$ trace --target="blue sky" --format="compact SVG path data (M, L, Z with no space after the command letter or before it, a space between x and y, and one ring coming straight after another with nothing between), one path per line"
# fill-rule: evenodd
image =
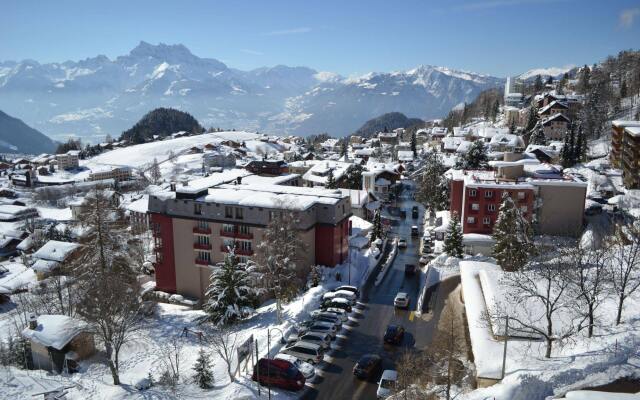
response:
M216 58L235 68L246 69L280 64L309 66L316 69L349 75L367 72L409 69L421 64L439 65L501 76L523 72L531 68L591 63L623 49L640 47L640 1L614 0L551 0L347 1L267 0L263 1L135 0L84 1L64 0L54 1L2 0L0 17L0 60L34 59L41 62L75 60L102 54L111 58L128 53L141 40L153 43L182 43L198 56Z

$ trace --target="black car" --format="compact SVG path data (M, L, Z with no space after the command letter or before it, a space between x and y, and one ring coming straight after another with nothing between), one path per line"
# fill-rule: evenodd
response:
M416 266L413 264L405 264L405 274L408 275L414 275L416 271Z
M382 368L382 360L380 356L373 354L364 354L358 361L355 365L353 369L353 373L357 378L364 379L370 379L375 377L381 372Z
M419 217L419 210L417 206L413 206L412 211L412 218L414 218L415 219Z
M404 326L398 325L388 325L383 338L384 342L390 344L399 345L402 341L404 336L405 330Z

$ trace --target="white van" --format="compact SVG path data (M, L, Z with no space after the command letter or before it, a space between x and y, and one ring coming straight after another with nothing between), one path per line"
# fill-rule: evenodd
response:
M324 353L320 345L302 341L300 341L285 347L281 352L295 357L302 361L307 362L312 364L316 364L323 360Z

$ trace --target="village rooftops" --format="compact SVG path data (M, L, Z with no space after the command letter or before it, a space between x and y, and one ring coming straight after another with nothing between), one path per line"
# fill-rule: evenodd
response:
M613 126L621 128L632 127L640 127L640 121L638 120L615 120L611 122Z
M536 186L547 185L557 185L587 187L587 183L582 181L571 175L564 174L553 165L540 163L536 160L529 164L524 164L525 168L526 174L520 177L513 179L502 178L494 171L470 170L450 170L445 173L454 180L464 180L466 187L505 188L527 188L532 189ZM518 162L503 162L497 161L493 166L498 168L518 165Z
M343 176L353 165L352 163L335 161L322 161L317 163L306 172L303 176L304 180L320 184L326 184L329 172L331 169L335 180L340 180Z
M60 262L64 261L71 253L80 247L80 245L76 243L72 243L53 240L49 240L46 244L41 247L33 256L35 258L45 260Z
M87 325L83 321L64 315L41 315L37 317L37 325L35 329L25 328L22 332L23 337L31 341L39 344L45 347L52 347L57 350L61 350L72 340L79 334L83 332L87 329Z

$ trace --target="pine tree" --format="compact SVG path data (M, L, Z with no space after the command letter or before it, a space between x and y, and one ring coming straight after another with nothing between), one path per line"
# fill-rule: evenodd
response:
M582 162L586 159L587 151L587 141L585 136L584 131L580 125L578 128L578 133L577 133L575 146L573 150L573 161L576 163Z
M527 262L533 251L533 243L530 225L510 196L505 191L499 211L498 218L493 229L493 236L495 243L493 251L494 256L504 271L516 271Z
M462 258L463 254L463 236L461 228L458 214L456 212L452 213L448 228L445 236L444 245L444 250L446 254L453 257Z
M153 184L157 184L160 182L161 178L161 173L159 165L157 158L153 158L153 163L150 169L150 172L151 180Z
M475 140L471 145L467 153L461 158L460 162L460 166L464 169L472 170L475 169L486 169L488 166L488 157L486 152L486 148L481 140Z
M621 84L620 91L620 97L623 98L627 97L628 91L626 81L623 80Z
M588 66L585 64L583 68L580 71L577 87L577 91L580 93L584 94L588 92L590 87L590 76L591 72Z
M512 119L509 128L509 133L513 135L514 134L516 133L516 128L515 119Z
M543 84L542 79L540 75L536 75L534 82L534 89L535 93L539 93L543 88Z
M414 157L417 156L417 142L416 133L414 130L411 135L411 139L410 143L411 147L411 151L413 152Z
M540 128L534 130L529 140L529 144L540 145L546 145L547 139L546 141L546 136L544 135L544 131Z
M209 314L209 319L217 324L230 324L239 320L251 313L256 304L257 296L259 292L254 286L254 281L253 276L255 272L255 268L254 263L240 264L232 249L232 251L225 256L224 262L218 264L214 267L210 277L210 284L205 294L206 301L202 308Z
M496 120L500 110L500 105L499 100L496 99L493 105L493 107L491 113L491 119L494 124Z
M538 111L536 107L532 105L529 109L527 122L525 126L525 131L528 132L532 131L534 129L538 122Z
M553 77L551 76L549 76L545 84L548 85L552 85L553 83Z
M362 187L362 174L364 170L363 166L359 164L353 164L349 169L346 174L346 184L347 188L355 190L360 190Z
M333 189L337 188L337 184L334 177L333 169L329 169L329 171L327 175L327 181L325 185L325 188L329 189Z
M195 372L193 379L198 386L203 389L209 389L213 387L214 376L213 376L211 363L209 355L202 348L199 350L199 354L193 369Z
M434 152L428 152L425 157L423 170L417 185L416 195L416 199L428 207L435 210L442 210L446 208L449 200L448 186L448 182L444 175L446 169L440 156Z
M371 238L371 242L375 242L378 238L382 239L383 235L383 231L380 210L379 209L374 212L373 226L372 229Z
M569 131L565 136L564 142L561 155L561 165L565 168L569 168L576 164L575 153L575 129L572 124Z

